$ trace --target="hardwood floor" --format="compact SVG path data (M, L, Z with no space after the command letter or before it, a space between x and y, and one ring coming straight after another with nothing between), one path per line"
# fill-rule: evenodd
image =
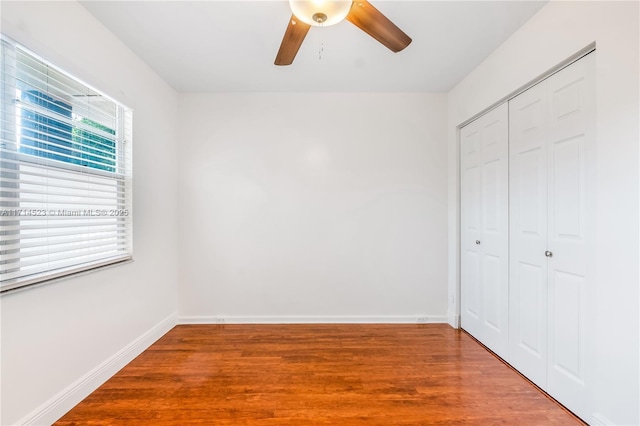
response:
M99 424L166 425L206 424L213 425L477 425L511 424L526 425L568 425L582 423L464 333L443 325L320 325L178 325L58 421L55 425L95 425Z

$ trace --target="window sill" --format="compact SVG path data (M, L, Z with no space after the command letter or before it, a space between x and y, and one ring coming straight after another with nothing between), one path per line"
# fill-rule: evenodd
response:
M11 295L24 291L29 290L53 283L61 282L61 281L86 275L110 268L134 262L131 255L111 259L90 265L72 267L63 269L53 274L49 273L44 276L21 279L4 283L0 291L0 297Z

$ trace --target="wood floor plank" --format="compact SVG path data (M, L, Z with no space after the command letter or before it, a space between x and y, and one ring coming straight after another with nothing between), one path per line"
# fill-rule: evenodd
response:
M55 425L190 425L195 424L228 425L485 425L513 424L526 425L566 425L582 423L467 335L446 325L313 324L305 325L178 325L59 420Z

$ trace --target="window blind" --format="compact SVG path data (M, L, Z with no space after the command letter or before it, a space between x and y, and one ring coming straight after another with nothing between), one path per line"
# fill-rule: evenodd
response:
M0 96L0 291L4 292L54 278L130 259L132 254L131 163L132 111L124 107L3 36L1 42Z

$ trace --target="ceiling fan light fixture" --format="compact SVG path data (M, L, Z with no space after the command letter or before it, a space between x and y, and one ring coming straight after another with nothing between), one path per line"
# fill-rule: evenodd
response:
M289 0L290 7L294 15L301 21L309 25L316 26L328 26L336 24L345 19L349 12L353 3L352 0Z

